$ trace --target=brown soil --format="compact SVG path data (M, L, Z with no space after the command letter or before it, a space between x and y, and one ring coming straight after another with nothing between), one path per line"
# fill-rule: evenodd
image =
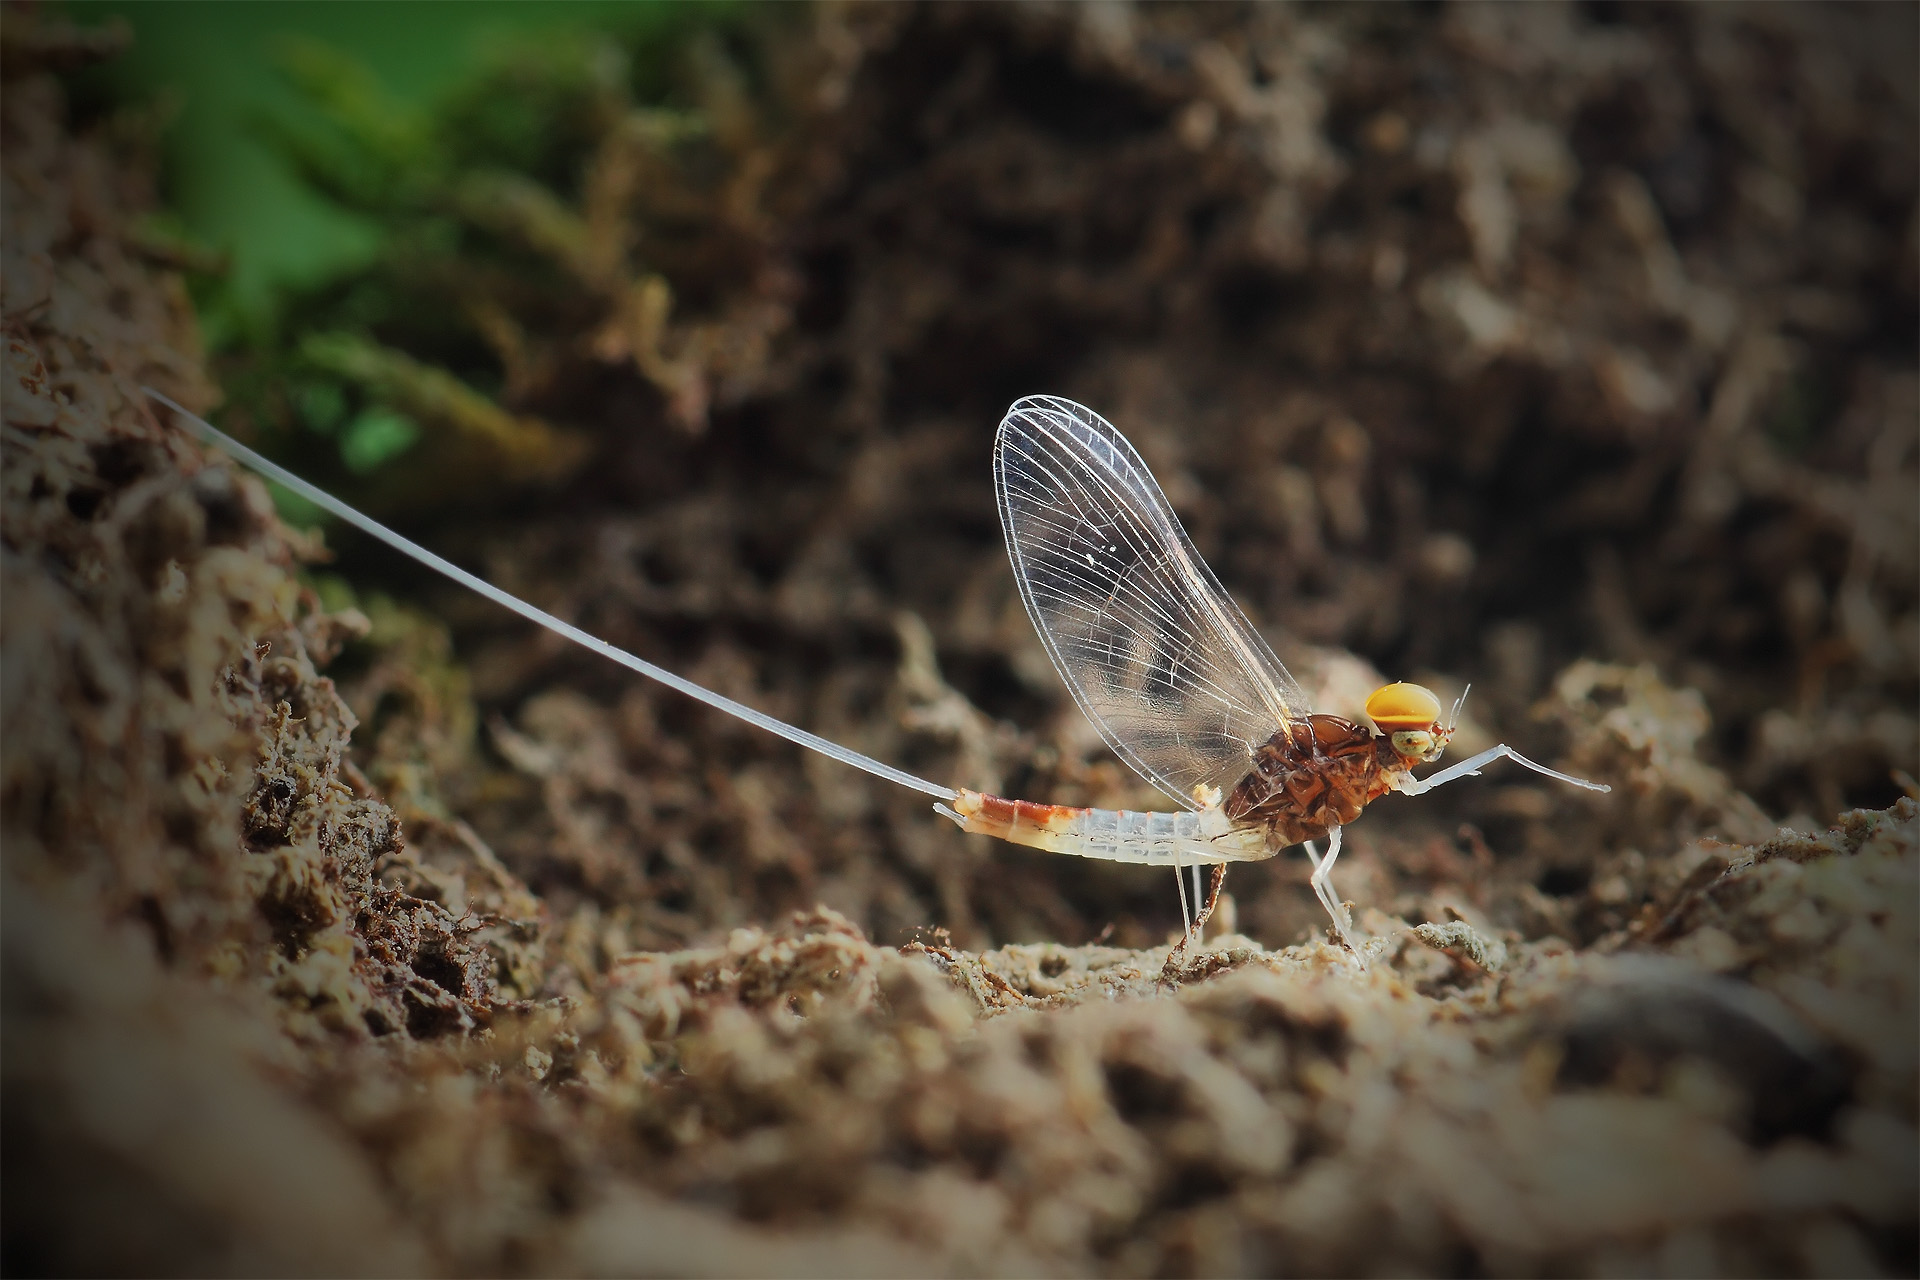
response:
M1503 773L1365 815L1337 880L1378 949L1364 969L1331 943L1292 858L1235 871L1230 927L1178 957L1165 878L967 840L908 797L683 704L346 543L359 608L323 607L319 543L280 524L263 489L155 418L142 382L200 409L217 402L174 265L137 219L154 201L146 153L111 121L70 130L56 72L111 48L9 10L4 35L4 1041L5 1268L8 1272L1129 1273L1914 1273L1920 1266L1920 842L1916 766L1916 168L1911 9L1823 10L819 9L780 32L783 65L728 161L761 176L712 197L737 219L672 260L677 329L640 336L582 303L507 391L510 412L595 463L482 516L428 487L369 496L502 584L712 686L930 776L1045 800L1145 804L1059 690L1011 589L994 528L986 449L1006 399L1045 388L1098 405L1139 443L1208 556L1325 709L1350 713L1383 671L1476 690L1462 748L1503 739L1617 786L1590 799Z

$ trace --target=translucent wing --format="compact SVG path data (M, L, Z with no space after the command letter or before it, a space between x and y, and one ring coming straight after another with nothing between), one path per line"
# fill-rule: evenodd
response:
M1253 749L1308 710L1303 693L1196 552L1138 453L1107 421L1079 404L1052 396L1018 400L1000 425L993 460L1004 535L1023 601L1058 672L1110 747L1140 775L1176 802L1193 809L1196 783L1230 789L1248 770Z

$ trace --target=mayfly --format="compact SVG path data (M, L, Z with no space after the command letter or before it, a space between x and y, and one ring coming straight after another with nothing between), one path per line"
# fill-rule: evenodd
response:
M1173 867L1188 930L1201 921L1199 867L1214 867L1210 912L1227 863L1268 859L1298 843L1308 851L1313 889L1345 944L1359 952L1348 915L1330 882L1345 826L1385 793L1422 794L1504 757L1556 780L1603 793L1611 788L1541 766L1502 743L1420 780L1412 768L1439 760L1451 738L1460 703L1444 718L1437 696L1416 684L1390 683L1369 697L1365 710L1379 732L1338 716L1312 712L1303 692L1198 554L1138 453L1106 419L1069 400L1042 395L1016 401L999 426L993 460L997 504L1018 589L1054 667L1103 739L1136 773L1182 808L1179 812L1140 812L1042 804L942 786L775 719L608 644L435 555L222 433L157 391L146 390L219 448L355 527L518 614L671 688L812 750L937 799L935 809L965 830L1045 850L1112 861ZM1186 903L1187 869L1194 873L1194 911Z

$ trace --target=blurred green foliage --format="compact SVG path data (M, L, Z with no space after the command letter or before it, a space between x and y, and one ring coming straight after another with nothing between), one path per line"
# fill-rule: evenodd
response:
M322 104L302 92L324 78L311 73L329 58L357 67L363 106L383 101L390 119L361 122L366 132L405 135L430 102L503 49L609 21L638 32L672 17L673 4L636 5L610 0L549 0L536 4L484 0L458 4L400 0L392 2L153 0L146 3L72 3L64 6L75 20L90 24L118 17L132 26L134 47L97 73L120 98L161 100L170 116L165 161L170 202L184 232L227 253L227 291L208 294L210 335L219 346L240 327L268 319L277 289L319 281L372 255L379 230L305 186L260 130L262 119L309 120Z
M686 363L662 349L676 293L658 273L632 263L634 184L652 154L709 136L707 104L687 89L689 64L731 66L705 46L749 12L731 3L629 4L568 0L538 4L294 3L73 4L67 7L83 23L122 17L135 31L133 52L100 72L95 89L120 102L146 103L167 120L163 173L172 213L154 231L204 249L192 290L229 400L224 419L329 484L417 463L409 480L536 479L564 474L587 453L579 434L506 407L541 384L543 332L607 328L596 349L634 364L697 417L705 406ZM679 212L699 223L705 212L698 198Z

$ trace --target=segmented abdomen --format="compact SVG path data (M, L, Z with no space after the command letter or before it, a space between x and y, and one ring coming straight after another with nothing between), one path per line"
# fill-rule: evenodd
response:
M965 830L1055 852L1112 861L1158 865L1186 865L1258 860L1271 856L1262 826L1233 823L1217 806L1197 812L1138 812L1039 804L962 790L951 808L935 806Z

